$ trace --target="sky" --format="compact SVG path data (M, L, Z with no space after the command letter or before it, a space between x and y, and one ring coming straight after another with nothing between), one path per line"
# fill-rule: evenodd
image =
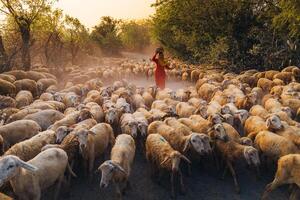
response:
M57 7L63 9L64 13L72 16L77 18L85 25L90 28L96 25L99 21L102 16L111 16L115 18L122 19L143 19L148 17L156 11L150 5L156 1L154 0L60 0L56 5Z

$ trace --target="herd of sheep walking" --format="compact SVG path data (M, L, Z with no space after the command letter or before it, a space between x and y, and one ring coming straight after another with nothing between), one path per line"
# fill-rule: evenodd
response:
M263 171L269 169L277 169L274 180L266 186L261 198L266 200L271 192L281 185L291 184L290 199L300 199L300 173L300 69L295 66L286 67L281 71L271 70L262 72L250 70L237 74L215 69L205 69L174 62L175 69L168 71L170 78L192 82L191 86L174 90L168 88L160 89L155 86L140 87L131 83L131 79L139 76L148 77L153 76L153 66L144 61L140 62L133 60L115 59L110 66L88 67L69 66L55 77L47 67L36 67L29 71L15 70L0 74L0 186L3 193L12 189L11 195L20 200L40 200L43 196L43 192L56 184L54 195L56 200L63 191L62 184L72 188L72 179L82 174L89 183L97 176L101 177L100 188L105 188L112 184L116 186L115 196L120 200L126 190L131 188L130 178L137 149L145 156L154 180L159 181L164 173L170 176L170 193L172 198L177 197L177 188L182 193L186 192L183 176L192 176L191 166L208 157L216 169L224 171L224 177L227 171L232 175L235 192L240 193L240 187L236 172L236 167L244 167L258 177L263 176ZM245 165L236 165L237 161ZM100 166L95 164L100 160Z

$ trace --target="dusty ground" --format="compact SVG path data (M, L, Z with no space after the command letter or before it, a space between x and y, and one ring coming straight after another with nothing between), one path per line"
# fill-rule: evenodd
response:
M254 172L246 169L245 167L241 166L237 169L237 173L241 188L241 194L237 195L234 191L233 180L229 173L224 181L220 179L222 172L217 172L215 167L211 161L207 160L203 165L195 165L193 168L192 176L185 178L185 183L187 187L187 193L184 195L178 195L178 200L258 200L266 184L272 180L274 172L264 172L261 179L257 180ZM165 178L160 185L151 179L150 174L149 167L142 153L138 149L136 156L131 176L130 177L132 188L124 197L125 200L165 200L170 199L169 195L170 191L170 184L168 176ZM68 200L108 200L117 199L114 195L114 189L111 185L108 189L100 189L99 185L100 181L100 174L96 174L92 184L88 184L86 180L82 177L73 180L71 190L69 196L62 196L61 199ZM269 199L276 200L283 200L288 199L287 187L283 187L273 192ZM167 83L167 87L174 89L186 86L189 84L188 83L178 82L169 80ZM143 78L132 80L137 86L144 86L154 84L153 80L146 80ZM48 200L52 199L52 194L50 191L43 199ZM80 175L80 172L76 172Z

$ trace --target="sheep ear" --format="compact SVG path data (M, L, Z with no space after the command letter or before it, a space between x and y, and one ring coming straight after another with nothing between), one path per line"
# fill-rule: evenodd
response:
M268 120L267 118L266 123L267 128L270 128L271 126L271 122L269 118Z
M250 157L248 153L247 148L245 148L243 154L244 152L244 155L245 159L249 166L251 164L250 159Z
M183 151L184 152L186 152L188 149L190 145L191 136L187 141L186 139L185 145Z
M33 165L30 164L21 160L22 159L18 159L18 162L19 166L32 172L34 172L38 170L38 168Z
M127 174L125 170L118 164L113 163L114 167L121 172L126 176L127 176Z
M170 158L168 157L164 159L160 164L160 165L164 165Z

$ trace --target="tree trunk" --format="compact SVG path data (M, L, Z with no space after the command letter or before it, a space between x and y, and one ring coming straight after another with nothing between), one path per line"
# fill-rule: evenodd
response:
M19 26L21 34L23 46L22 47L22 60L23 68L25 71L29 71L31 67L30 47L30 27L31 26L27 25L20 24Z
M8 71L10 70L10 66L8 60L7 54L4 47L2 36L0 34L0 73L7 71Z

